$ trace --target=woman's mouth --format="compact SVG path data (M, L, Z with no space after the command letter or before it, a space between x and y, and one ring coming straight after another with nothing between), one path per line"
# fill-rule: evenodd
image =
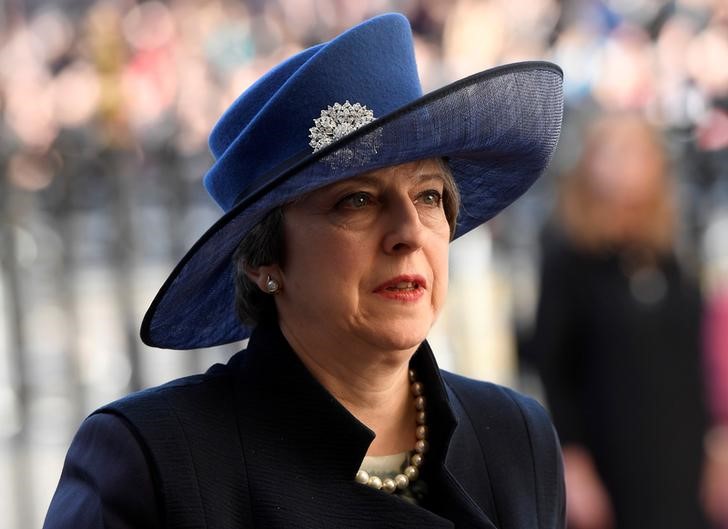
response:
M374 288L374 292L386 298L402 301L416 301L423 295L426 288L426 281L423 276L415 275L409 275L405 276L398 276L387 281Z
M419 288L418 284L414 282L400 282L395 285L386 287L386 290L392 291L405 290L409 290Z

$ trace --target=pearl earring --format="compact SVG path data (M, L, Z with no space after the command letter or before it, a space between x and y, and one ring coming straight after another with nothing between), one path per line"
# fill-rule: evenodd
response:
M266 291L270 294L274 294L278 292L280 288L280 285L278 281L274 279L269 275L267 276L266 287Z

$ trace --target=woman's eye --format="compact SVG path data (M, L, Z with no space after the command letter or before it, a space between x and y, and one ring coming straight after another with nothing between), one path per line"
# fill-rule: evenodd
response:
M362 192L358 192L349 195L345 197L337 203L337 207L341 208L358 209L364 208L372 203L372 197L368 193Z
M418 198L417 201L425 205L432 206L439 206L442 200L442 196L440 192L436 190L428 190L421 193Z

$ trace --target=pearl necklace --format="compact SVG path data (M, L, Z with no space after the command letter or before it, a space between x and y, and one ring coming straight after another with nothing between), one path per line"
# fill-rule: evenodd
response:
M399 474L392 478L382 479L376 475L371 475L363 469L359 469L355 478L356 482L390 493L407 488L411 482L415 481L419 476L420 468L423 462L423 454L428 450L428 444L426 440L427 430L426 423L424 389L422 383L416 381L414 371L409 369L409 378L411 386L411 391L414 397L414 404L416 412L416 436L417 440L414 447L414 453L410 458L410 464Z

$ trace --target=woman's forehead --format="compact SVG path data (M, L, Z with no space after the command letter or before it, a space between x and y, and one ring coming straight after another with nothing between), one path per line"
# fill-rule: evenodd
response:
M442 159L425 159L382 168L360 174L338 183L355 182L369 182L373 183L380 182L386 182L396 178L398 182L404 179L408 179L415 183L432 179L445 179L445 171Z

